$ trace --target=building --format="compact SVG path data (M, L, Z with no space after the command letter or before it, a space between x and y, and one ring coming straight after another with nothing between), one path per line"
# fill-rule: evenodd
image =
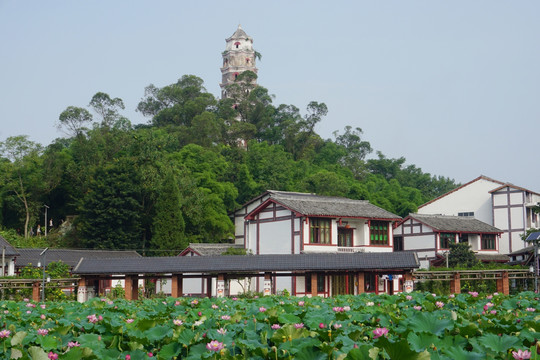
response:
M500 229L502 232L497 251L502 254L508 254L521 249L528 245L520 238L528 229L540 227L539 214L534 213L533 207L540 202L540 194L514 185L498 181L485 176L479 177L419 207L418 214L437 214L467 217L472 217Z
M499 251L499 238L502 233L499 229L472 217L468 217L437 215L411 214L398 224L394 231L394 250L399 251L413 251L417 253L422 268L429 268L432 264L442 265L446 255L449 251L449 244L466 242L477 255L480 261L508 261L506 255L502 260Z
M18 250L13 247L10 243L1 236L0 237L0 258L1 264L0 276L11 276L15 275L15 259L19 254Z
M232 36L226 39L226 47L222 54L223 61L223 65L221 69L222 75L222 80L220 84L221 90L221 95L222 99L229 97L227 91L227 87L235 82L236 78L242 73L249 70L256 74L258 70L256 67L256 54L253 48L253 39L239 26Z
M243 244L247 251L255 255L278 254L341 253L369 252L388 253L393 252L393 225L402 219L398 216L363 200L355 200L338 197L322 196L306 193L275 191L271 190L264 193L250 201L233 214L235 225L235 240L237 244ZM285 289L294 296L309 293L309 283L305 278L281 276L274 283L276 292ZM354 285L342 274L322 279L321 292L325 291L332 294L343 293L354 293ZM367 278L365 291L400 291L400 278L388 284L381 280L379 288L379 275L374 273ZM254 291L261 291L262 286L257 279L253 287Z

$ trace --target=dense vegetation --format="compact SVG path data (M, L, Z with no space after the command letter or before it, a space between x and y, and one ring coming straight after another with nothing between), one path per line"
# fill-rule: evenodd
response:
M268 189L307 192L366 200L402 216L415 211L419 205L455 187L453 180L424 173L414 165L405 165L405 158L389 159L379 152L375 158L366 158L373 151L369 143L362 138L362 129L349 127L334 133L334 139L323 139L315 131L315 127L329 111L324 103L310 102L304 115L293 105L274 105L267 89L252 85L253 73L245 72L228 91L232 98L219 100L206 91L200 77L185 75L175 83L161 88L149 85L136 109L150 119L148 124L133 126L121 113L124 108L123 100L101 93L94 95L87 108L70 106L60 114L57 126L66 136L44 147L29 140L27 136L13 136L0 143L0 223L4 229L14 229L28 239L40 223L43 229L45 205L55 227L49 230L49 244L75 247L141 250L151 255L182 249L190 242L220 242L232 238L234 228L228 214L246 201ZM57 227L63 221L65 226Z
M538 359L540 327L539 302L537 295L529 291L512 296L471 293L445 297L416 292L410 294L388 295L362 294L358 296L339 296L331 298L296 298L272 296L255 299L216 298L212 299L160 299L136 301L97 299L84 303L58 301L44 303L1 301L0 306L0 351L5 358L20 359L252 359L339 359L362 360L392 359L425 360Z

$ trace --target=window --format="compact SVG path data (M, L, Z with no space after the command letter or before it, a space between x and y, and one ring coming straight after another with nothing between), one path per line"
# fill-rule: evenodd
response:
M474 217L474 212L460 212L459 211L458 216L465 217Z
M481 237L481 249L486 250L494 250L496 249L496 245L495 234L483 234Z
M364 291L367 292L375 292L376 281L376 277L374 273L364 273Z
M370 221L370 245L388 245L388 222L378 221Z
M331 232L330 230L331 226L331 219L315 218L310 219L311 224L310 233L310 243L315 244L330 244L330 240Z
M238 49L240 44L242 43L239 42L235 42L234 44L237 49Z
M469 234L460 234L459 237L459 243L469 243Z
M317 293L324 293L325 289L325 276L321 274L317 274ZM309 274L305 276L305 290L306 294L311 293L312 289L311 280L311 276L316 276L313 274Z
M343 247L351 247L353 246L352 242L353 235L353 231L352 229L342 228L338 228L338 246Z
M450 243L455 243L455 240L456 238L454 233L440 233L440 248L443 249L448 249Z
M394 239L394 251L403 251L404 249L404 244L403 237L401 236L395 236Z

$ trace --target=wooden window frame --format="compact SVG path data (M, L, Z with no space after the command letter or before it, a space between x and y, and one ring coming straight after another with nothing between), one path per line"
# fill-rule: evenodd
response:
M450 242L454 243L455 245L456 241L456 234L454 233L439 233L439 243L440 249L449 249L449 246ZM445 245L447 246L442 246Z
M310 229L309 244L326 245L331 245L332 241L332 220L328 218L310 218ZM326 233L324 237L321 232ZM328 225L323 227L322 225Z
M482 234L481 237L481 250L496 250L496 235L494 234ZM489 246L484 246L486 245L491 245Z
M369 221L369 233L370 245L381 246L390 246L389 237L389 231L390 227L389 222L385 221Z

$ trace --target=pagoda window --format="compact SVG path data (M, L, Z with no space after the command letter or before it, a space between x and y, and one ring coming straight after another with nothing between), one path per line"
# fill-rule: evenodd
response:
M235 42L234 44L237 49L238 49L240 44L242 43L239 42Z
M234 73L234 79L236 80L239 74L240 73Z
M250 58L246 58L246 63L249 64L250 62Z

